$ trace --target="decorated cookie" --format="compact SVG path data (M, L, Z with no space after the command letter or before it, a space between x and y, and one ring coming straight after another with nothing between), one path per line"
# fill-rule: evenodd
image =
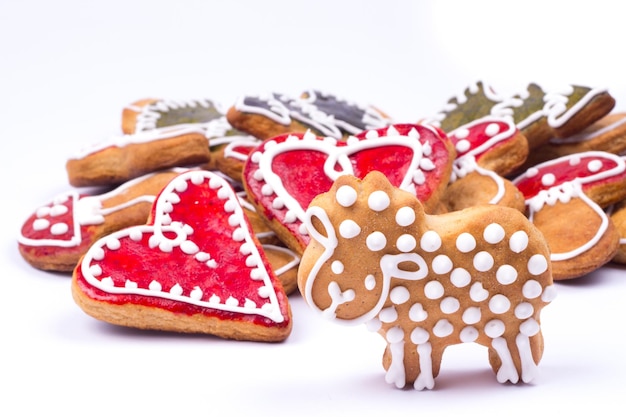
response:
M626 154L626 113L611 113L593 124L581 132L566 138L553 138L530 154L525 164L526 168L545 162L549 160L573 154L590 151L601 151L613 153L617 155L621 155Z
M127 182L104 194L94 195L82 194L75 190L59 195L50 202L36 210L23 224L18 239L19 250L24 259L34 267L45 270L65 272L71 272L75 267L79 259L96 240L112 232L134 225L145 224L156 196L166 184L182 171L173 169L145 175Z
M370 129L381 128L389 125L393 122L388 116L371 106L364 107L316 90L310 90L303 93L301 97L290 97L286 95L274 93L266 95L248 95L240 97L234 105L227 111L227 120L236 128L262 140L288 133L303 133L309 130L319 135L339 139Z
M489 361L500 382L530 382L535 377L543 350L543 339L540 327L540 312L555 296L548 247L540 232L520 211L505 207L485 205L441 215L428 215L415 195L394 187L380 172L371 172L362 181L350 175L340 176L329 191L315 198L306 211L305 223L312 241L304 252L298 274L298 286L308 304L331 321L349 324L365 323L369 329L382 335L387 344L383 359L387 382L401 388L408 384L419 390L433 388L445 348L451 345L472 342L486 346L489 351Z
M448 136L455 146L457 153L450 184L442 198L443 205L450 211L458 210L480 204L496 204L515 208L524 212L525 205L523 196L516 186L504 177L519 167L525 160L528 153L528 148L526 140L510 118L486 116L453 130Z
M440 130L425 125L399 124L387 128L365 131L344 141L316 136L312 133L283 135L264 141L249 157L244 170L244 186L250 200L285 245L300 254L308 244L309 237L302 223L306 208L315 196L330 189L334 180L345 173L361 177L374 170L383 172L393 184L418 196L429 210L437 207L441 195L450 177L454 153L451 142Z
M574 278L587 274L610 261L618 250L620 235L603 209L626 198L626 164L622 158L606 152L585 152L564 157L549 161L531 168L512 182L524 193L529 218L544 235L550 247L554 279L561 280Z
M151 172L181 166L193 166L208 163L210 159L210 154L205 129L197 125L176 125L168 127L152 129L138 133L113 137L109 140L95 145L81 151L66 162L66 168L70 184L77 187L88 186L116 185Z
M443 111L431 118L425 119L424 122L432 123L448 132L475 120L488 115L504 117L512 117L516 125L525 137L531 150L545 143L553 137L568 137L581 131L606 115L614 108L615 100L606 89L592 88L574 85L566 86L558 90L546 91L533 82L528 85L525 92L509 97L502 96L495 91L493 87L482 82L477 82L466 89L463 94L449 100Z
M219 118L224 117L224 110L212 101L207 99L181 101L177 100L157 99L150 98L138 100L125 107L122 112L122 130L124 134L132 134L148 130L182 124L203 124Z
M190 171L177 176L162 190L154 204L147 224L124 229L98 240L83 257L73 273L72 290L75 301L88 315L113 324L144 329L210 334L225 338L260 341L282 341L289 335L292 325L290 309L285 292L271 269L259 242L254 236L234 190L224 178L207 171Z

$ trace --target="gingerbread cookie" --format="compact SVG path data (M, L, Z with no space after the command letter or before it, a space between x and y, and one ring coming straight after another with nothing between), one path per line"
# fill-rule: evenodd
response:
M528 146L525 138L516 127L510 118L506 118L491 116L486 116L453 130L448 136L455 146L457 153L450 184L442 198L443 205L450 211L458 210L480 204L496 204L515 208L524 212L525 204L523 195L504 175L511 173L523 163L528 153Z
M556 90L545 91L535 83L529 83L525 92L511 97L504 97L495 92L492 86L479 82L466 89L461 96L450 99L442 112L424 122L436 124L447 132L482 117L489 115L507 117L512 117L515 123L527 140L531 150L545 143L553 137L568 137L581 131L609 113L615 105L615 99L604 89L572 85Z
M219 118L224 117L224 110L211 100L205 99L181 101L177 100L155 99L150 98L138 100L125 107L122 112L122 130L124 134L132 134L144 131L181 124L203 124Z
M301 97L294 98L286 95L274 93L267 95L248 95L240 97L234 105L227 111L227 120L236 128L262 140L288 133L303 133L310 130L318 135L341 139L349 135L356 134L364 130L381 128L392 124L392 120L385 114L371 106L364 107L316 90L310 90L303 93Z
M388 344L383 357L387 382L401 388L410 383L417 390L432 389L440 368L443 352L450 345L474 341L489 348L489 361L500 382L529 382L535 377L543 349L543 339L540 327L540 312L555 296L547 245L541 234L521 212L505 207L484 205L441 215L428 215L415 195L393 186L382 173L372 172L362 180L349 175L339 177L328 192L316 197L307 210L305 223L311 237L311 243L304 252L298 274L299 289L310 306L330 320L351 324L365 323L369 329L380 333Z
M437 129L427 125L399 124L387 128L365 131L344 141L319 137L311 133L282 135L263 142L249 157L244 170L244 186L251 202L287 247L300 254L308 244L309 238L302 224L306 208L315 196L328 190L335 179L344 174L352 174L361 177L374 170L382 171L393 184L411 192L420 198L428 210L434 210L439 204L439 199L450 177L454 155L454 150L447 136Z
M590 151L601 151L613 153L617 155L622 155L626 153L626 113L613 113L604 117L579 133L566 138L553 138L529 155L525 165L528 168L543 162L572 154Z
M52 201L38 209L24 222L18 240L19 251L24 259L33 266L39 269L64 272L71 272L75 267L79 259L96 240L115 231L134 225L145 224L156 196L167 183L179 174L181 170L174 169L148 174L125 183L115 189L99 195L86 195L73 190L55 197Z
M113 324L144 329L210 334L229 339L263 341L282 341L289 335L292 326L291 313L286 294L270 267L259 242L254 236L234 190L224 178L207 171L189 171L173 179L158 196L146 225L131 227L111 234L95 242L80 261L73 274L72 291L76 303L89 315Z
M544 235L551 249L550 259L552 263L554 279L561 280L579 277L593 271L610 261L618 250L620 235L602 208L620 201L626 197L626 165L623 159L610 153L600 152L586 152L563 157L549 161L531 168L512 182L524 193L529 218Z
M173 167L192 166L208 163L211 157L204 129L197 125L175 125L112 138L108 141L94 145L78 153L66 162L66 168L70 184L77 187L88 186L116 185L148 173Z

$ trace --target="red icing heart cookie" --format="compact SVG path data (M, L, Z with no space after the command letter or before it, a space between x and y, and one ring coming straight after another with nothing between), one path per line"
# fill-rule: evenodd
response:
M125 229L100 239L90 248L74 271L72 288L75 301L87 313L99 319L115 324L140 328L182 332L205 333L238 340L282 341L290 334L292 323L287 297L270 267L257 239L252 235L250 226L235 192L225 179L208 171L190 171L175 178L162 190L153 206L148 224Z
M311 133L282 135L265 141L253 151L244 168L244 186L251 201L257 208L258 213L265 217L284 243L293 250L301 254L310 239L302 223L305 210L314 197L329 190L335 179L344 174L350 174L362 178L371 171L380 171L396 186L415 194L430 211L438 204L438 199L450 177L454 155L453 146L445 134L440 130L427 125L411 124L397 124L387 128L365 131L344 141L316 136Z

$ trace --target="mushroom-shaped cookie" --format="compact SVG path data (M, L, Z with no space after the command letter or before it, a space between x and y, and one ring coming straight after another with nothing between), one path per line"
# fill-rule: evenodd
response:
M611 260L615 254L619 245L619 234L603 208L622 200L626 197L626 165L623 159L613 154L604 152L586 152L563 157L540 164L527 170L524 174L512 181L525 196L529 219L544 233L550 247L554 279L559 280L578 277L598 268Z

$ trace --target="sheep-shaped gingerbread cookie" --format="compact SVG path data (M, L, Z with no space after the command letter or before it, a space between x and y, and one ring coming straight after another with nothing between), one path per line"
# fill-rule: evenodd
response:
M298 275L298 285L308 304L330 319L352 324L365 323L384 337L388 345L382 358L387 382L401 388L410 383L416 390L433 389L444 350L448 346L465 342L475 342L488 347L489 361L500 382L528 382L533 379L543 352L543 339L540 327L540 310L555 297L548 248L542 235L524 215L515 209L491 205L479 206L440 215L426 215L421 204L413 195L392 186L383 174L374 171L361 180L351 176L343 176L337 179L329 191L316 197L308 208L305 223L312 239L303 255Z

